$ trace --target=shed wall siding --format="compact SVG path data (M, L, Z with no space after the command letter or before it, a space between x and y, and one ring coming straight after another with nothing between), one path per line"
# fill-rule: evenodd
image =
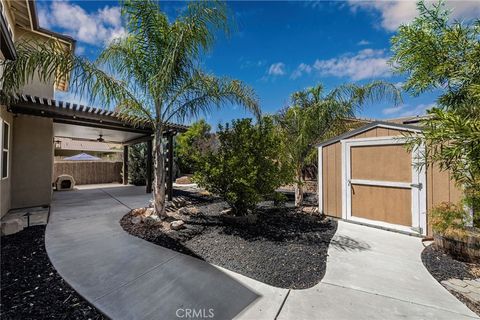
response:
M432 208L444 202L458 203L462 197L462 193L460 189L456 186L449 173L445 171L440 171L440 168L436 165L427 168L427 212L430 212ZM432 234L432 231L429 216L427 213L428 236Z
M327 215L340 218L342 217L342 200L341 151L341 143L337 142L322 148L323 168L323 177L322 181L323 185L323 212ZM437 166L427 168L427 213L435 206L443 202L450 202L457 203L461 198L461 190L456 186L447 172L441 172ZM403 135L406 131L378 127L366 131L351 137L349 139ZM427 215L428 235L431 235L431 226L429 222L428 213Z
M323 148L323 185L324 189L323 200L325 214L336 217L341 217L341 147L339 142Z

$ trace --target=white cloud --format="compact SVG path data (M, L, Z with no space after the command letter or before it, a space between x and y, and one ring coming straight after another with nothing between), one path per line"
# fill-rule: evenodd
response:
M362 9L373 10L379 12L381 15L381 27L389 31L395 31L401 24L411 22L418 14L416 6L417 0L391 0L387 1L383 0L366 1L358 0L349 0L349 3L353 10ZM480 1L457 1L451 0L446 2L448 8L453 10L451 17L454 19L471 19L480 16Z
M79 46L77 45L75 49L75 53L78 55L83 55L85 52L85 47L83 46Z
M403 117L410 116L422 115L426 114L426 110L430 109L436 106L433 102L432 104L421 104L411 109L406 110L399 115Z
M125 35L126 31L122 25L120 7L107 6L94 12L88 12L78 5L70 3L67 1L52 1L48 9L48 14L46 7L39 11L40 24L44 27L51 27L53 26L61 28L66 33L70 35L79 41L94 45L100 46L108 42L117 37Z
M382 113L385 115L390 115L399 113L399 112L405 108L405 106L401 105L402 106L398 106L386 108L382 110Z
M388 63L388 58L384 50L364 49L353 55L349 54L336 58L325 60L316 60L313 67L316 70L322 75L326 76L347 77L354 81L372 78L385 77L391 76L391 69Z
M365 46L371 44L369 41L365 40L362 40L358 42L357 45L361 46Z
M281 62L271 64L267 72L268 75L277 76L281 76L286 74L285 68L285 64Z
M304 74L310 74L312 70L312 68L310 65L303 63L301 63L292 73L290 77L292 79L296 79L300 77Z

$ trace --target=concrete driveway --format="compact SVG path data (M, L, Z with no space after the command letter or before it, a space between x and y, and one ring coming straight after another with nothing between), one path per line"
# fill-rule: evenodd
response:
M420 260L420 254L423 248L420 239L376 229L341 222L329 249L326 275L322 281L312 288L304 290L291 290L276 288L185 255L155 245L127 234L119 225L120 218L132 208L144 206L150 198L141 187L106 187L55 193L49 222L46 232L46 249L51 261L62 277L77 291L100 310L113 319L177 319L194 318L237 319L470 319L477 317L431 277Z

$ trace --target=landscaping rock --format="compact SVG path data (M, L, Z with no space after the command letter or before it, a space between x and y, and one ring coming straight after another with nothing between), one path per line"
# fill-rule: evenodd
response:
M144 217L145 215L146 217L150 216L154 214L154 209L152 208L147 208L144 213Z
M178 210L178 214L183 215L195 215L199 213L200 212L198 208L194 207L183 207Z
M145 211L145 208L137 208L132 210L132 215L136 216L137 215L143 215Z
M233 216L221 212L229 205L217 198L206 197L199 191L181 190L175 189L174 198L178 195L187 199L191 207L197 207L201 213L182 217L185 228L176 232L166 220L161 221L162 227L149 227L144 224L136 225L132 224L130 215L124 216L120 222L122 227L131 234L156 244L225 268L262 282L281 288L305 289L316 285L322 278L325 272L329 244L336 230L336 221L324 218L319 215L308 215L293 207L293 200L284 208L266 207L255 210L256 223L228 223L227 220ZM172 214L168 220L172 221ZM179 216L178 211L174 213Z
M170 223L170 228L173 230L179 230L185 228L185 224L184 221L180 220L177 220Z
M144 221L145 225L150 226L151 226L160 221L161 219L156 215L152 215L145 217L143 221Z
M1 241L1 251L0 263L1 279L0 286L1 300L0 309L1 319L69 319L73 320L90 319L95 320L106 319L101 312L94 308L73 289L64 280L57 272L51 263L46 251L44 237L45 226L33 226L13 235L2 237Z
M480 285L478 277L474 271L479 267L478 264L461 261L457 260L444 252L434 247L434 245L430 245L422 251L422 261L427 269L437 281L438 281L456 297L468 306L471 310L480 315L480 300L477 299L480 297Z
M138 216L134 216L136 217L132 217L131 221L133 224L137 224L141 222L142 220L142 218Z
M187 204L186 200L182 197L178 197L180 198L174 198L172 201L173 205L177 208L180 208L186 206Z
M10 219L12 220L3 221L1 224L1 235L9 235L14 234L24 229L24 223L22 219Z
M184 176L177 178L175 181L175 183L180 184L192 184L191 176Z
M219 213L222 215L230 215L232 213L232 209L230 208L228 208L223 210Z

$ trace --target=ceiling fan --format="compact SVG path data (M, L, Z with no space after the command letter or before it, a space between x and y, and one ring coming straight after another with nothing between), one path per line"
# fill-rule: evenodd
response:
M100 134L98 139L97 137L97 141L100 142L104 142L105 141L102 134Z

